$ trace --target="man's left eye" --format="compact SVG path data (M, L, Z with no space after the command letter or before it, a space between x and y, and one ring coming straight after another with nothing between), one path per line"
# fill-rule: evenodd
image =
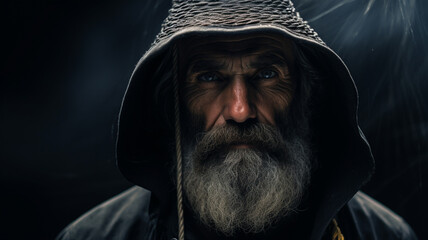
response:
M263 70L258 73L258 78L263 79L270 79L276 77L278 75L276 71L270 70Z

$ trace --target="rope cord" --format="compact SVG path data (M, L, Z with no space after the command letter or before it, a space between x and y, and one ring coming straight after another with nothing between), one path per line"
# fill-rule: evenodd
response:
M342 234L337 222L336 219L334 219L332 220L333 226L333 233L332 240L344 240L344 238L343 234Z
M176 146L177 168L177 199L178 221L178 240L184 240L184 225L183 206L182 172L182 162L181 139L180 119L179 98L179 91L178 84L179 86L178 77L178 59L177 46L173 44L173 78L175 101L175 134Z

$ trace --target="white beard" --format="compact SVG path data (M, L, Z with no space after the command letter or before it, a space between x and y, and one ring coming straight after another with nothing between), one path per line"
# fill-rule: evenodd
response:
M307 142L296 137L293 142L284 141L287 152L287 159L276 159L268 154L253 148L232 149L222 156L216 156L215 162L197 167L191 153L185 159L186 164L184 169L184 187L186 195L192 207L199 216L202 222L227 235L232 235L238 230L254 233L262 231L281 218L296 210L310 177L310 152Z

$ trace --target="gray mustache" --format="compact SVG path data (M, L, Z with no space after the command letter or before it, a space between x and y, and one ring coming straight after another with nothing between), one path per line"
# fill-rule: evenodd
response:
M210 161L214 155L218 156L218 154L225 154L233 145L245 144L255 148L260 151L263 151L273 155L279 159L285 154L285 143L281 134L278 128L267 124L259 123L253 123L244 125L236 124L227 124L222 126L216 127L202 135L197 142L193 156L194 159L198 159L202 161Z

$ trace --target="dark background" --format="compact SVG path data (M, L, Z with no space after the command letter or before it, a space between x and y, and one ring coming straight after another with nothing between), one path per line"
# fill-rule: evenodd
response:
M115 166L114 147L117 116L128 79L138 59L151 44L170 5L169 1L162 0L102 1L16 1L2 4L2 19L1 120L0 239L51 239L72 220L102 201L132 185L122 178ZM326 43L336 51L348 65L360 90L360 123L370 142L377 162L376 174L364 190L404 217L423 240L428 238L425 217L428 213L427 173L428 169L428 63L427 59L428 23L428 0L294 0L296 7L316 30Z

